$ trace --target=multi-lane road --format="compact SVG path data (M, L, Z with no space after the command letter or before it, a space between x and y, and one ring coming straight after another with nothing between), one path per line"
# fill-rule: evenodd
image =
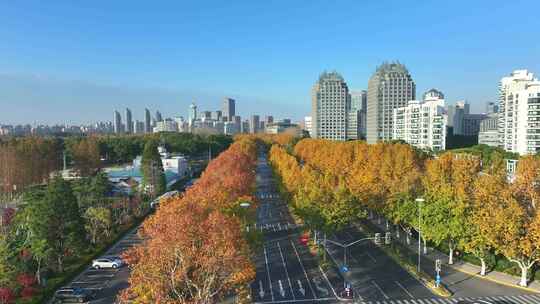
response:
M315 259L311 254L306 246L300 243L299 229L295 225L284 202L279 197L276 186L272 177L272 173L265 156L261 156L258 161L257 174L257 194L261 202L257 214L257 222L256 229L260 229L264 235L264 244L255 261L256 265L256 279L252 284L252 298L254 303L292 303L335 302L336 294L330 281L336 278L330 278L321 271Z
M264 236L264 245L256 257L256 279L251 286L253 303L337 303L347 300L356 303L391 304L432 304L455 303L508 304L527 304L540 303L540 296L476 278L464 278L463 282L456 282L472 289L462 288L452 298L442 298L434 294L419 281L386 255L384 251L372 241L361 242L348 248L345 263L343 247L327 242L327 254L333 266L324 271L319 266L316 259L300 241L300 227L296 227L285 203L280 197L272 176L272 172L265 155L260 155L257 168L257 194L261 202L258 209L256 229L260 229ZM356 227L349 227L337 233L326 236L328 240L344 244L367 237L371 237ZM344 286L350 287L352 299L345 299ZM348 272L339 273L343 265L347 266Z

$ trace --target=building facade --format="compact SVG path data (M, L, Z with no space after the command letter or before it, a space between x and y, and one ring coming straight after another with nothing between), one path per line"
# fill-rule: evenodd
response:
M115 110L114 113L113 121L114 129L114 133L119 134L123 132L123 127L120 113L119 112Z
M540 151L540 81L531 73L526 70L515 70L510 76L502 77L499 88L500 93L499 100L499 118L498 122L499 138L499 145L505 150L523 155L528 154L534 154Z
M416 99L416 86L409 72L405 66L397 62L395 63L385 63L378 67L376 71L369 81L367 95L367 102L366 137L368 143L375 143L381 140L391 140L393 135L393 125L394 109L407 106L408 102Z
M350 106L350 97L347 85L342 76L336 72L323 72L315 84L312 89L312 129L311 136L314 138L319 138L337 140L346 140L347 117Z
M260 119L259 115L253 115L250 117L249 124L249 133L250 133L254 134L259 132L260 128Z
M480 122L478 137L478 144L482 144L494 147L497 147L499 144L498 121L498 115L495 113L487 115L489 116Z
M125 132L130 134L134 133L134 126L132 118L132 113L130 109L126 107L125 112L125 117L126 121L125 128Z
M397 108L393 110L393 132L392 139L397 140L403 140L411 145L421 149L436 151L444 150L446 146L446 125L447 117L444 104L445 102L443 94L433 89L424 94L424 100L420 101L414 100L408 102L407 106Z
M222 116L223 114L224 121L230 121L235 114L235 100L231 98L225 97L227 98L224 98L223 103Z

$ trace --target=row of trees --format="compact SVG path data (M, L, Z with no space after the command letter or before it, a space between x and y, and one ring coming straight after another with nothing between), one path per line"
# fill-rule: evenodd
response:
M38 184L42 183L49 178L50 173L59 168L61 163L61 156L62 146L59 140L34 137L19 139L15 139L5 142L0 142L0 192L8 193L19 192L29 185Z
M240 137L227 150L211 161L199 180L180 197L176 197L161 203L157 212L144 222L140 232L145 242L129 251L126 257L131 266L130 287L121 294L121 301L133 303L212 303L239 287L254 279L255 270L250 258L250 249L242 228L245 220L245 212L240 205L241 202L252 202L250 209L253 213L255 209L251 195L254 190L256 155L257 150L256 141L247 137Z
M205 154L210 150L215 155L225 150L232 142L232 137L224 135L212 135L204 136L187 133L172 133L165 132L156 134L134 135L104 136L53 138L32 137L16 138L4 142L0 141L0 193L22 193L28 186L45 183L53 172L62 168L64 154L68 165L73 168L81 176L91 176L97 173L104 163L115 164L123 164L131 161L137 156L142 154L146 143L153 142L164 146L171 152L182 153L189 156Z
M407 239L412 229L421 230L424 243L428 241L438 246L444 243L449 247L449 263L453 263L453 253L456 248L469 252L479 258L482 264L482 273L485 274L487 256L500 253L522 269L521 285L527 285L527 272L540 258L540 219L536 203L540 194L540 161L533 157L520 158L515 181L511 183L507 179L503 153L490 153L488 162L481 162L482 158L471 154L447 152L435 158L430 158L405 144L395 143L379 143L371 146L361 142L336 142L306 139L299 142L294 149L294 156L277 146L272 147L270 159L282 180L283 186L291 196L293 211L314 229L338 229L362 216L361 211L383 214L392 224L405 230ZM336 220L330 216L338 213L342 220L336 225ZM425 201L419 204L415 199L423 196Z

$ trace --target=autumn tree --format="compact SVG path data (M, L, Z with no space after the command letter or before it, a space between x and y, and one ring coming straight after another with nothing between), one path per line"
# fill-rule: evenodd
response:
M84 218L86 222L85 227L90 236L91 244L97 244L100 240L100 236L104 236L106 239L110 237L113 223L112 216L110 209L103 207L91 207L86 210L84 214Z
M101 162L99 144L97 140L93 138L85 138L73 144L69 148L70 153L73 160L74 169L78 172L80 176L87 176L94 175L101 166Z

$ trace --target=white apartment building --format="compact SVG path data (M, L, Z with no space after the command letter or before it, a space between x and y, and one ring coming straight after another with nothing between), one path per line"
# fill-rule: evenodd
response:
M499 88L500 92L499 101L499 144L505 150L523 155L528 154L534 154L540 151L540 81L531 73L526 70L515 70L510 76L502 77Z
M397 108L393 110L393 131L392 139L397 140L402 140L417 148L435 151L444 150L446 142L446 125L447 117L444 106L445 101L443 94L433 89L424 94L424 101L413 100L409 101L407 106Z
M304 119L304 127L305 129L309 134L312 138L312 117L310 116L305 116Z
M167 120L158 121L157 120L156 125L153 129L154 134L155 133L162 132L178 132L178 126L176 122L175 121L166 119Z
M488 114L488 117L480 122L480 129L478 135L478 144L482 144L495 147L498 147L499 143L498 120L498 113Z

